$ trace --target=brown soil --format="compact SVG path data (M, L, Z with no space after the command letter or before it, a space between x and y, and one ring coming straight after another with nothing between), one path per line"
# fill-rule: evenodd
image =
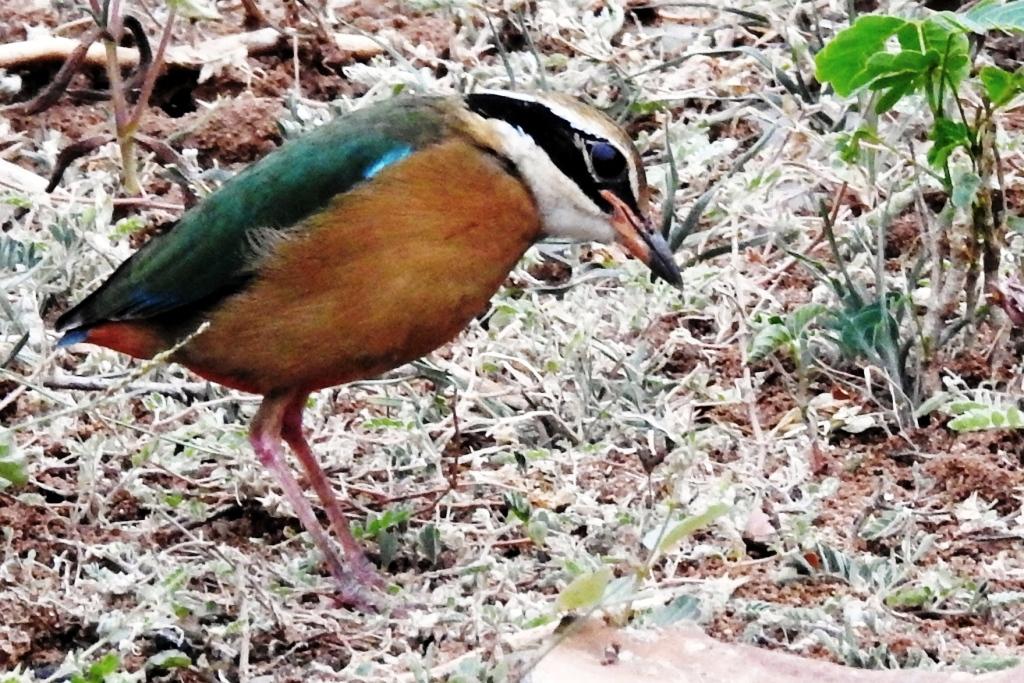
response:
M1024 500L1024 477L1019 462L1020 443L999 435L954 435L938 430L918 430L911 445L897 437L862 438L853 436L839 443L848 463L856 463L842 472L840 488L815 523L848 540L857 553L883 556L897 550L886 542L868 543L855 535L866 514L877 510L879 492L886 494L886 503L928 496L936 509L967 499L972 493L992 502L1003 515L1018 510ZM684 572L687 577L709 577L725 575L747 579L734 593L735 598L813 608L852 589L844 582L825 576L810 575L781 582L776 575L785 561L782 557L754 564L746 561L735 564L706 559ZM944 614L924 612L908 615L908 629L903 634L891 634L883 640L894 653L912 647L932 653L954 632L967 653L974 649L1024 644L1024 634L1017 628L1008 641L1000 623L985 618L984 614ZM980 576L993 554L1020 548L1019 538L984 540L962 532L957 523L932 522L925 516L917 522L922 529L937 535L935 549L920 561L925 567L941 560L953 566L960 577ZM713 619L707 632L728 641L742 636L756 614L743 615L736 607L730 607ZM915 458L901 456L912 451L933 453L921 468L929 477L928 489L915 488L914 471L922 464ZM782 631L757 641L765 647L786 649L787 639ZM992 581L991 591L1020 591L1020 581ZM813 650L802 654L831 659L830 652ZM978 452L991 451L991 459L979 458ZM861 642L862 647L872 647L870 639Z
M829 445L841 464L839 491L826 502L813 524L828 529L847 552L888 558L898 538L866 543L857 532L865 517L886 504L909 500L930 511L946 513L974 494L993 504L999 515L1012 515L1024 502L1024 432L954 434L938 421L910 433L910 441L874 429L857 435L834 435ZM283 98L294 89L307 99L325 101L360 90L339 75L351 58L329 45L313 43L299 50L300 78L296 88L291 49L252 58L248 74L231 66L200 85L194 73L172 71L162 76L141 131L181 149L196 149L203 169L216 165L234 168L264 156L282 141L276 123L284 114ZM80 561L69 548L110 543L126 538L115 524L144 519L150 514L147 501L120 490L106 506L106 522L76 518L77 470L42 471L24 492L42 497L43 505L0 492L0 520L6 551L49 567L63 553L67 562ZM635 338L663 355L658 372L674 380L704 370L725 387L743 376L742 355L710 315L666 313ZM69 650L95 643L96 634L66 618L58 605L36 605L33 594L0 591L0 667L55 665ZM771 549L766 560L707 558L680 566L678 576L710 579L725 575L746 579L733 596L742 601L767 601L794 607L813 607L855 589L820 573L784 581L777 578L788 557ZM668 446L629 448L625 445L578 465L577 480L600 503L644 496L649 482L657 491ZM259 502L240 495L239 500L211 501L212 512L187 530L259 557L260 548L285 542L299 529L296 520L270 515ZM1024 643L1024 634L979 613L907 613L908 631L883 636L891 651L931 650L952 631L967 649ZM394 29L412 45L431 44L443 55L457 27L448 15L408 10L402 3L358 0L340 9L342 18L371 33ZM916 517L914 524L938 539L921 564L949 563L963 577L981 576L992 554L1020 550L1020 538L983 538L965 533L945 515ZM109 131L109 104L66 97L44 112L31 116L8 113L15 134L37 141L58 130L66 143ZM354 650L341 633L315 633L310 637L283 628L254 635L252 661L271 661L287 652L293 666L315 660L328 667L343 668ZM972 348L949 351L942 364L972 386L995 380L1004 384L1018 375L1019 354L990 354L995 332L986 329ZM762 430L770 431L796 404L791 366L774 361L751 368L757 394L757 414ZM10 1L0 8L0 43L23 38L25 24L44 23L51 27L70 18L55 9L21 11ZM918 248L921 226L908 215L895 220L887 236L885 255L897 266ZM816 280L796 265L785 273L774 293L789 311L807 302ZM725 640L740 640L753 618L731 605L707 624L710 634ZM753 433L746 403L711 407L696 417L733 425L738 433ZM572 533L594 554L610 553L623 545L638 546L640 540L592 536L584 526ZM500 538L505 556L530 553L541 559L545 551L523 541L517 529ZM563 284L572 273L553 261L532 267L532 277L553 284ZM451 511L452 517L470 519L477 508L504 506L500 496L484 490L471 506ZM165 525L137 543L165 546L183 540L184 530ZM451 456L494 443L490 436L470 435L452 446ZM50 65L21 72L36 88L26 88L24 101L54 73ZM739 454L727 445L711 453L715 468L727 471ZM132 464L122 455L100 466L97 476L114 477ZM181 201L170 182L156 179L148 189L154 195ZM103 75L94 71L76 77L76 88L102 88ZM779 630L758 637L765 647L785 648L787 634ZM230 668L221 651L193 643L211 662ZM20 400L0 414L3 422L31 409ZM991 590L1024 590L1022 582L992 581ZM68 453L64 445L42 442L48 458ZM355 416L363 404L335 405L337 412ZM517 40L517 28L506 24L502 32L510 46ZM824 648L811 648L805 655L833 658ZM543 50L564 51L565 45L544 40ZM753 131L731 129L720 133L753 138ZM531 501L539 510L561 504L540 499ZM237 617L228 610L210 616L227 622ZM291 10L273 19L298 22ZM380 503L370 494L359 501L371 507ZM97 429L84 415L79 430ZM683 343L681 329L702 346ZM0 398L16 387L1 382ZM437 566L450 567L451 556L443 555ZM856 197L847 195L842 201L859 208ZM192 672L184 672L181 680L201 680ZM1020 193L1008 194L1008 201L1019 205ZM447 643L448 656L463 646ZM411 554L395 561L412 565ZM50 168L32 168L44 176Z

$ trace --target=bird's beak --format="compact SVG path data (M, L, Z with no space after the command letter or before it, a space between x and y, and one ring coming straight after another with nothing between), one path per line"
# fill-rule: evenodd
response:
M609 190L603 190L599 193L613 206L612 226L616 234L616 241L632 255L647 265L656 276L677 287L681 286L682 280L681 274L672 254L662 235L653 228L649 220L639 216L621 199Z

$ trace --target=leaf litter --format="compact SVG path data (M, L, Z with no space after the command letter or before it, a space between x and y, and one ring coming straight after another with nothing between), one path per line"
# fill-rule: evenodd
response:
M299 129L400 90L448 92L467 87L508 87L507 63L520 87L550 86L612 109L639 142L655 188L664 188L670 144L678 176L676 224L707 195L679 255L690 262L682 293L650 283L642 268L603 248L546 246L531 251L487 314L451 345L380 380L319 392L308 409L306 429L372 556L384 564L405 614L361 615L334 607L314 549L248 448L244 432L258 401L200 382L176 366L139 367L111 351L53 352L52 319L132 251L135 233L173 220L183 201L165 168L145 157L139 169L149 201L128 204L119 199L117 154L110 146L74 163L52 196L2 182L3 239L26 246L4 250L0 358L15 353L1 371L2 472L24 472L28 482L0 491L4 551L0 574L0 666L12 680L116 680L152 677L300 680L501 680L518 678L538 654L535 633L555 627L564 611L591 612L643 629L696 620L713 637L857 666L989 669L1012 664L1024 648L1024 515L1019 430L955 432L939 413L903 430L875 397L886 388L833 357L809 384L819 438L840 466L826 477L811 473L808 426L795 412L796 369L785 359L748 357L758 319L827 301L827 291L792 254L828 260L817 203L849 182L836 226L841 237L856 240L871 219L864 179L836 159L836 136L815 123L842 108L831 94L809 103L794 97L775 76L813 73L809 46L819 31L842 26L845 3L744 2L741 15L687 3L650 7L559 0L495 7L457 1L327 5L330 30L370 32L390 49L355 61L314 41L240 58L198 74L170 72L159 80L145 125L190 157L204 192ZM105 126L107 104L69 96L40 116L0 112L1 158L46 177L61 147ZM982 327L973 347L948 347L947 389L970 399L978 388L1020 393L1020 335ZM67 6L28 14L8 6L0 24L50 32L80 15ZM175 43L243 31L241 10L224 10L224 20L179 27ZM270 21L311 33L316 22L308 7L264 2ZM52 75L51 66L18 69L26 100ZM1009 145L1008 197L1019 197L1019 146ZM913 228L886 255L896 263L913 257ZM118 390L82 392L64 386L72 374ZM104 85L98 72L79 75L82 87ZM893 181L913 171L895 163L884 171ZM870 278L869 263L852 263L852 277Z

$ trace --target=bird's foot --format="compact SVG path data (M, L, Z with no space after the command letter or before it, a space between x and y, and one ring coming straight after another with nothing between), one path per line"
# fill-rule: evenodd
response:
M389 596L395 594L395 584L385 579L373 565L361 554L356 557L351 557L341 577L335 575L338 591L334 596L334 601L337 606L350 608L358 611L384 614L393 618L403 618L408 616L411 610L425 610L430 608L426 603L410 601L409 596L400 590L401 597L395 600L388 600Z
M361 586L354 586L347 584L338 586L338 591L331 596L336 607L343 607L366 613L379 613L384 611L385 603L384 596L377 591L369 590Z
M346 571L342 574L334 574L336 590L332 597L335 604L340 607L349 607L360 611L373 612L379 612L384 605L384 596L376 585L370 584L353 572Z
M385 606L387 582L366 558L360 555L352 558L348 563L347 568L339 571L331 571L337 587L334 599L336 605L369 612L381 612Z
M359 554L352 553L347 556L350 571L354 578L363 585L383 591L387 588L388 583L377 568L360 552Z

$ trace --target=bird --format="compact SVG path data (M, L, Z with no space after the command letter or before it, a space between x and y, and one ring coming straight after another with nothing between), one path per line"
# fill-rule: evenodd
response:
M679 287L682 276L665 241L649 217L650 194L641 157L628 134L602 111L564 94L479 90L465 95L400 95L345 114L287 143L238 173L182 215L170 230L149 240L98 287L56 320L60 348L87 342L145 360L160 354L211 381L263 397L250 426L249 440L260 463L269 470L334 577L339 603L370 608L386 584L353 536L339 500L303 434L302 413L311 392L377 376L419 358L454 339L487 305L529 247L541 239L618 244L663 280ZM287 443L320 503L345 559L339 556L285 457Z

